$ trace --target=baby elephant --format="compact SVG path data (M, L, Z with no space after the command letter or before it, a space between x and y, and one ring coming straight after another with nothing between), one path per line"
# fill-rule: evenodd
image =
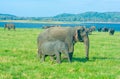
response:
M46 55L53 56L55 55L56 57L56 61L59 63L61 63L61 53L65 53L67 55L69 63L70 62L71 62L68 51L68 46L63 42L58 40L56 41L48 41L44 43L41 45L42 55L42 61L45 61L45 57Z

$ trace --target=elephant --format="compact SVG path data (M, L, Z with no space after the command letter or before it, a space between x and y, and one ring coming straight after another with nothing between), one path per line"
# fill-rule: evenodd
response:
M49 41L52 41L59 40L66 43L68 47L68 51L70 56L70 60L72 61L72 58L74 50L74 44L79 41L80 42L84 42L85 47L86 59L89 60L89 39L88 34L85 29L84 27L79 26L77 27L53 27L46 29L41 33L39 34L37 38L38 52L38 57L41 57L41 47L42 43Z
M46 29L51 27L53 26L44 26L41 28Z
M92 34L92 30L90 28L86 28L86 32L90 35Z
M111 28L109 30L109 34L112 35L114 35L115 30Z
M102 28L98 28L98 32L101 32Z
M15 30L16 29L14 24L12 23L8 23L4 25L4 29L8 28L8 30L13 29Z
M105 27L104 26L101 30L104 32L108 32L109 29Z
M45 42L41 45L42 57L42 61L45 61L45 57L46 55L53 56L55 55L56 57L57 63L61 63L61 59L60 61L61 57L61 53L67 54L65 55L68 57L68 61L71 62L70 59L68 51L68 46L63 42L58 40L56 41L51 41Z
M95 31L96 29L96 27L94 26L92 26L90 27L91 31Z
M91 28L86 28L87 33L90 35L92 34L92 32L96 30L96 27L94 26L89 27Z

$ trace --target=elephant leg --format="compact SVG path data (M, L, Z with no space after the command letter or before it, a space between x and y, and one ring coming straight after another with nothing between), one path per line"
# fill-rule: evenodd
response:
M38 50L38 58L41 58L42 56L42 52L39 48Z
M43 53L41 61L44 62L45 60L45 55Z
M38 51L38 58L42 57L41 56L39 52L39 49Z
M38 55L36 56L38 59L39 61L42 57L42 52L41 54L39 48L38 51Z
M69 54L68 52L70 61L72 61L73 53L74 52L69 52ZM67 56L62 57L65 59L68 58L68 56L66 57Z
M70 55L67 51L66 54L67 57L69 62L71 62Z
M72 45L69 49L69 53L70 61L72 61L73 53L74 49L74 45Z
M9 30L10 30L9 26L8 29Z
M73 53L74 49L74 45L73 41L69 42L71 41L66 41L66 43L68 47L68 54L69 52L70 61L72 61ZM65 58L65 57L64 56L64 58ZM67 56L67 58L68 58L68 57Z
M69 55L70 61L72 61L73 53L74 52L70 52Z
M57 52L56 55L56 59L57 63L59 63L60 65L61 61L61 54Z
M89 38L88 38L84 40L85 49L86 53L86 59L89 60Z

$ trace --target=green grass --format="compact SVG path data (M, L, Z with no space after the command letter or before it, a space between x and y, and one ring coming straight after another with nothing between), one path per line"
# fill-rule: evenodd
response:
M84 45L83 43L78 43L75 45L75 49L72 63L69 63L66 59L62 59L62 63L61 64L57 64L55 61L51 62L48 57L44 63L42 63L38 60L37 55L37 48L36 39L39 33L43 31L44 30L38 29L17 29L16 31L10 30L12 31L4 30L2 29L4 28L0 28L0 79L120 79L120 33L118 32L116 32L114 36L111 36L107 33L103 33L93 32L93 34L89 36L90 38L90 60L88 61L85 60Z

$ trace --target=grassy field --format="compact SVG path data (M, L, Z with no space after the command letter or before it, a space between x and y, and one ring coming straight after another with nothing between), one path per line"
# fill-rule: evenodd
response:
M88 61L85 60L84 46L83 43L76 43L75 48L73 59L73 63L69 63L66 59L62 59L62 63L60 64L58 64L54 61L50 61L48 56L45 62L42 63L38 60L37 55L37 48L36 39L39 33L43 31L44 30L38 29L16 29L16 31L10 30L12 31L4 30L2 29L4 28L0 28L0 79L120 79L120 32L116 32L114 36L111 36L107 33L103 33L93 32L93 34L89 36L90 38L90 60Z

